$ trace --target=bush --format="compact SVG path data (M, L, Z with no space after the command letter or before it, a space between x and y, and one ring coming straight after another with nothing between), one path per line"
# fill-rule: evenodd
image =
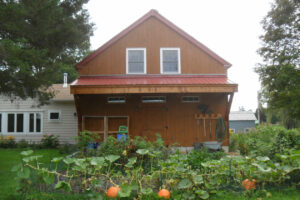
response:
M57 148L59 145L59 139L58 141L59 136L54 136L53 134L49 135L47 135L45 134L41 140L41 142L40 142L42 147L45 148Z
M300 131L296 129L288 130L281 126L258 126L257 128L249 133L232 134L230 142L230 151L239 150L242 155L248 155L250 154L256 156L267 156L274 160L276 154L288 154L291 150L296 149L300 149Z
M14 148L16 147L16 143L15 138L14 136L0 136L0 147L5 148Z
M28 142L24 139L23 139L19 141L17 145L19 149L20 148L27 148L29 146Z
M193 169L201 169L202 167L201 163L206 162L212 160L218 160L226 155L223 151L209 152L206 148L202 148L197 151L195 150L191 151L188 155L188 163L192 168Z
M73 153L77 151L77 147L76 145L68 144L67 143L62 145L59 147L59 152L62 154L69 154Z

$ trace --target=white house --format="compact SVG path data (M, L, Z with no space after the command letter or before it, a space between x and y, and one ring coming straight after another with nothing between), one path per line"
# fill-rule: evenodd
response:
M27 140L29 142L39 142L44 134L51 134L59 136L60 143L75 143L75 138L78 132L76 108L75 107L73 95L70 94L70 89L69 85L55 84L51 87L55 92L55 97L50 102L50 104L38 107L38 102L32 99L23 100L19 99L13 101L9 98L4 96L0 96L0 134L5 135L11 135L15 137L17 141L23 139Z

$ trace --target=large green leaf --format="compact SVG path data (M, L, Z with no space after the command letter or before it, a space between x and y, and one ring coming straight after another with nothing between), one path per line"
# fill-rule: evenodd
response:
M52 159L51 162L57 163L61 161L63 158L64 157L56 157Z
M21 151L23 152L19 153L23 156L28 156L32 154L33 154L33 150L29 150L25 151Z
M147 149L139 149L135 152L141 155L145 155L149 153L149 150Z
M153 193L153 190L150 188L143 188L141 191L142 194L147 195L151 195L149 194Z
M104 157L95 157L91 158L90 162L92 166L93 165L103 165L105 161Z
M68 157L64 159L63 158L63 162L67 164L68 165L72 164L73 162L74 164L75 159L73 158Z
M200 184L204 183L203 178L202 176L198 175L194 175L193 178L194 183L196 184Z
M264 157L260 156L256 157L256 159L260 161L265 162L270 160L269 157L265 156Z
M188 179L183 179L178 183L177 188L180 189L186 189L191 187L192 186L192 182Z
M104 158L111 163L112 163L119 159L121 157L117 155L109 155Z
M196 191L196 194L202 199L208 199L209 197L209 193L206 191L200 189Z
M53 183L55 180L55 175L53 174L44 173L42 177L43 177L44 182L49 185Z
M69 183L63 181L59 181L55 186L56 191L57 190L62 189L68 192L72 191L71 190L71 187Z
M17 176L22 179L28 179L30 176L30 169L28 167L24 167L26 168L23 168L23 170L18 171Z
M130 197L131 193L131 187L127 186L122 186L118 193L118 194L121 198L124 197Z

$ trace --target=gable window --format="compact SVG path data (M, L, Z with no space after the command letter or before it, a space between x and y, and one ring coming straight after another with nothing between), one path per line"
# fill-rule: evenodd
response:
M51 121L59 121L61 117L61 112L59 111L53 110L51 111L52 110L48 111L48 120Z
M181 73L180 58L180 48L161 48L160 51L160 68L161 74L179 74Z
M129 74L146 74L146 48L127 48L126 51L126 73Z
M150 96L145 96L143 97L142 98L142 102L145 103L165 103L166 101L166 97L164 96L158 96L154 97Z
M200 101L200 100L199 96L183 96L182 98L182 102L185 103L196 103Z
M126 102L125 97L108 97L107 100L108 103L125 103Z

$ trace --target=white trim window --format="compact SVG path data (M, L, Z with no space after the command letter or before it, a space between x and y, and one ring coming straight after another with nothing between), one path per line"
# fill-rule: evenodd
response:
M166 101L166 97L164 96L143 96L142 99L142 103L165 103Z
M200 100L199 96L183 96L181 100L182 100L182 103L196 103L200 102Z
M146 74L146 48L127 48L126 51L126 73L129 74Z
M107 100L108 103L126 103L126 101L125 97L108 97Z
M42 128L43 116L41 112L3 112L1 113L0 114L0 132L3 134L13 134L36 133L40 133L42 132Z
M179 74L181 73L180 48L160 48L160 70L161 74Z
M49 110L48 113L48 120L51 121L59 121L61 118L61 111L59 110Z

